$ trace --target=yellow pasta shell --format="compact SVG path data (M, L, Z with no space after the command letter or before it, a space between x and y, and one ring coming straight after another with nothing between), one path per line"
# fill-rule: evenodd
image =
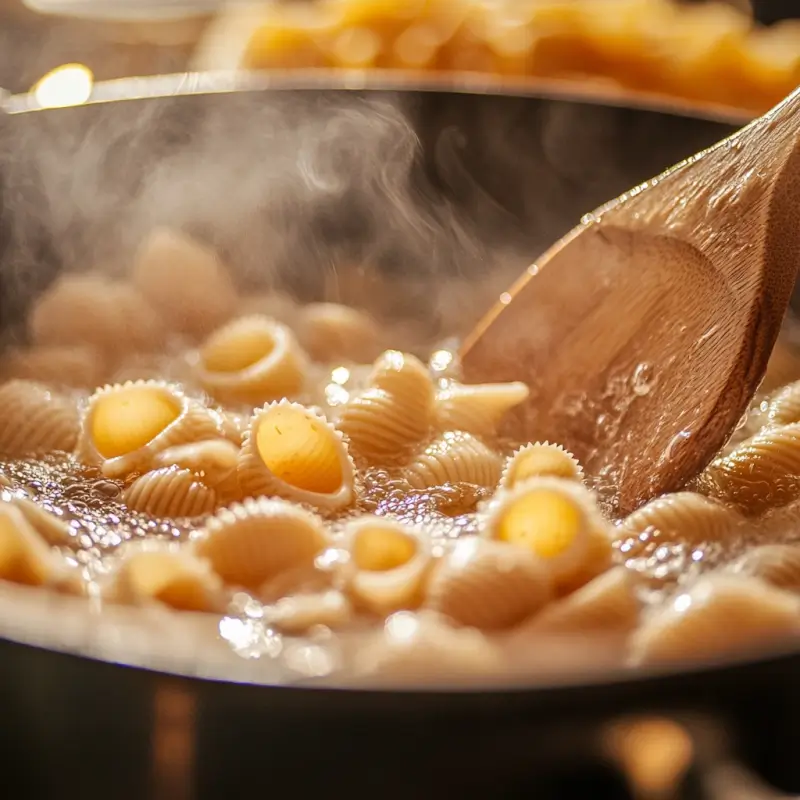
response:
M146 380L106 386L92 394L83 418L76 454L84 463L101 465L103 474L111 478L122 478L134 472L147 472L154 464L156 456L164 450L179 444L216 437L220 435L216 419L204 405L190 398L176 387L165 382Z
M49 548L30 524L20 509L10 502L0 502L0 580L27 585L42 585L51 581L56 577L58 572L57 563Z
M242 403L254 406L273 400L296 395L302 389L307 371L306 359L289 328L266 317L252 316L235 320L211 335L201 349L198 376L204 388L218 400L225 403Z
M468 483L485 487L496 487L501 473L502 461L499 455L469 433L462 431L449 431L442 434L412 459L404 469L404 474L412 488L421 489L439 486L448 483Z
M12 380L0 386L0 454L12 458L39 455L55 451L69 452L74 448L80 428L80 414L75 401L32 381Z
M63 546L69 544L73 537L71 529L68 523L62 519L31 500L15 496L8 501L20 511L28 523L45 542L52 546Z
M264 608L264 619L270 626L288 634L301 634L316 626L324 626L330 628L342 627L353 619L353 610L348 598L341 592L334 589L320 593L292 595L282 598L272 605Z
M430 549L428 539L415 530L389 518L369 515L358 518L347 525L345 532L350 559L345 571L347 590L358 606L382 615L404 608L414 608L420 605L422 598L422 589L431 561Z
M337 303L312 303L299 309L296 330L302 346L312 359L321 363L330 363L340 360L359 363L369 363L381 352L381 332L376 322L365 312Z
M770 544L756 547L750 550L734 562L730 568L732 572L739 573L757 578L769 584L778 588L796 592L800 592L800 546L787 544Z
M783 425L800 422L800 380L783 387L773 394L769 401L765 417L766 424L773 425Z
M436 397L436 426L442 431L461 430L480 436L493 436L507 412L525 400L530 393L526 384L519 382L470 385L455 384L439 392Z
M740 444L731 452L714 460L704 472L698 481L698 488L705 493L735 506L746 516L756 515L769 509L782 506L800 497L800 422L766 429Z
M122 500L132 510L142 512L161 518L199 517L214 511L218 504L218 497L215 491L204 483L192 471L172 465L145 473L124 490Z
M435 388L428 369L416 356L388 349L376 360L369 378L370 385L396 396L401 405L410 411L414 409L428 419L432 417L435 399Z
M555 477L579 481L583 480L583 471L577 459L570 453L559 445L546 442L537 442L523 446L513 453L507 461L500 480L500 486L507 489L512 488L521 482L530 478L541 477Z
M196 552L200 557L208 559L214 570L226 583L254 589L284 572L306 566L312 566L316 557L327 545L327 537L320 517L284 500L259 498L246 501L221 510L206 523L195 543Z
M463 625L489 630L509 628L519 623L540 609L551 599L552 589L549 575L538 558L525 550L498 542L483 540L478 537L468 537L458 542L453 550L435 566L427 590L426 606Z
M3 380L20 379L43 383L53 388L70 387L92 388L102 383L105 371L105 358L97 348L87 345L45 345L26 348L8 350L3 356L0 366L0 374Z
M657 530L664 542L684 542L690 544L699 544L705 542L723 542L733 537L744 519L732 509L719 502L694 492L685 491L659 496L628 516L618 528L617 538L637 536L649 530Z
M329 510L343 508L354 501L354 466L341 435L322 417L304 406L286 401L266 405L255 412L246 433L239 460L238 471L239 484L246 495L259 496L277 496Z
M689 589L678 594L667 604L645 620L632 639L632 655L635 662L641 664L667 663L707 659L756 649L770 642L779 642L800 632L800 597L771 586L759 580L742 576L719 573L701 578Z
M237 307L237 295L230 276L213 251L180 232L163 228L153 231L138 252L131 276L133 283L157 310L169 328L192 337L202 337L230 319Z

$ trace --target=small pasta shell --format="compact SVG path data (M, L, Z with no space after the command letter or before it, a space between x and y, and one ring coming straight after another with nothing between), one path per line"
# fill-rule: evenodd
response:
M786 386L774 393L769 401L764 421L768 425L784 425L800 422L800 380Z
M170 447L195 440L212 438L219 435L217 421L207 408L170 384L157 381L134 381L104 387L93 394L83 419L77 454L84 463L101 465L102 473L108 478L121 478L137 471L142 472L149 471L157 454Z
M800 600L795 595L748 577L719 573L702 577L687 591L681 592L644 622L632 638L632 653L634 661L641 664L654 664L706 659L754 649L769 642L781 641L800 632Z
M480 436L494 436L505 414L528 397L529 390L526 384L519 382L472 385L455 384L439 392L436 397L436 426L441 430L462 430Z
M428 369L416 356L388 349L376 360L369 378L369 383L373 386L397 397L401 405L410 411L415 410L429 419L432 417L435 399L435 388Z
M264 619L269 625L289 634L301 634L316 626L335 628L341 627L351 621L353 614L353 609L347 597L340 591L330 590L322 593L291 595L278 600L275 604L264 609Z
M730 565L730 571L760 579L773 586L778 588L796 592L800 592L800 546L785 544L771 544L756 547L750 550Z
M222 610L222 586L218 577L212 572L207 564L185 550L157 549L134 549L124 556L105 593L107 598L117 602L141 605L156 603L178 610L189 611L207 611Z
M246 433L239 460L238 471L239 484L245 494L255 496L277 496L329 510L343 508L354 500L354 466L341 435L325 419L304 406L284 400L267 405L255 412Z
M562 478L533 478L510 490L500 490L488 505L483 536L529 549L543 562L550 573L557 593L566 594L587 582L611 566L612 538L610 527L601 515L594 495L581 484Z
M1 502L0 507L0 580L27 585L43 585L53 580L58 572L55 559L49 548L30 524L20 509L10 502Z
M123 493L122 499L129 509L160 518L189 518L202 516L214 511L218 504L218 497L215 491L204 483L192 471L175 466L170 466L147 472L135 480Z
M69 524L65 521L36 503L26 498L13 497L9 502L20 511L28 523L45 542L52 546L63 546L69 544L73 538Z
M653 500L628 516L617 529L618 538L638 536L648 530L658 530L664 542L682 542L693 545L705 542L719 542L730 540L743 520L733 509L695 492L685 491L664 495Z
M47 345L23 349L15 349L7 351L0 362L0 374L4 380L20 379L38 382L54 387L94 387L103 382L105 367L104 356L96 348L85 345Z
M338 360L365 363L372 361L381 351L381 332L376 322L365 312L337 303L313 303L303 307L298 313L297 331L298 337L303 347L313 360L322 363L331 363Z
M426 606L444 615L458 624L488 630L510 628L541 609L550 600L552 590L548 573L537 558L523 549L497 542L483 540L478 537L468 537L458 542L453 550L435 566L427 590Z
M255 590L267 581L286 571L313 565L315 558L327 545L327 537L321 520L315 515L295 505L282 500L261 498L256 500L250 499L217 512L216 516L208 520L195 545L196 553L210 562L215 572L227 583Z
M499 455L469 433L462 431L447 431L431 443L420 453L413 457L410 463L404 468L404 474L410 485L417 490L443 485L447 483L468 483L485 487L496 487L501 473L502 461Z
M229 481L236 471L239 454L239 448L229 440L217 438L178 445L169 448L156 455L155 464L159 467L177 466L184 470L189 470L201 479L206 486L214 488Z
M353 521L346 527L347 547L350 559L346 569L346 584L348 592L359 606L375 613L383 615L402 608L414 608L420 605L422 598L422 588L431 560L429 543L427 539L414 530L388 518L375 516L364 516Z
M714 460L698 479L698 488L704 493L735 506L745 515L753 516L773 508L785 505L800 497L800 422L766 429L740 444L731 452Z
M0 386L0 454L13 458L43 454L55 451L70 452L75 446L80 428L80 413L76 402L32 381L12 380Z
M500 486L506 489L510 489L529 478L542 477L554 477L579 481L583 481L583 471L577 459L570 453L559 445L546 442L537 442L523 446L509 457L500 480Z
M221 402L247 404L254 407L268 401L295 395L302 389L307 371L305 358L291 331L286 327L266 317L253 316L235 320L212 334L200 350L199 379L206 390Z
M589 633L603 631L628 631L636 628L642 604L636 595L634 576L623 566L613 568L598 576L568 596L547 607L531 622L530 631L569 634Z
M151 233L138 252L131 276L134 284L160 314L170 328L192 337L202 337L230 319L236 310L237 296L229 275L212 250L179 232L167 229L157 229Z

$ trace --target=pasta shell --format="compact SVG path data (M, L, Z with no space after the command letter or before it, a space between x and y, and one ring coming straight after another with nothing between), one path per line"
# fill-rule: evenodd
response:
M745 441L728 454L715 459L703 473L698 482L698 488L705 493L735 506L746 516L758 515L769 509L782 506L800 497L800 422L788 425L766 429Z
M340 360L362 363L371 362L381 351L381 332L377 324L368 314L348 306L336 303L312 303L300 309L296 328L299 339L303 347L313 360L323 363L330 363Z
M189 470L201 479L206 486L215 488L226 483L235 475L239 454L239 448L227 439L210 439L173 446L156 455L155 464L160 467L168 467L177 466L184 470Z
M404 470L404 474L410 485L416 489L430 488L448 483L468 483L485 487L493 487L497 485L501 472L502 462L500 456L469 433L461 431L449 431L444 433L413 458Z
M156 603L182 611L213 611L222 609L222 586L219 579L204 562L184 550L157 549L153 548L132 550L124 556L105 593L107 598L119 602L138 605Z
M249 417L226 410L212 409L212 414L216 421L222 436L227 440L231 442L237 447L241 447L246 429L249 421Z
M641 605L635 591L636 581L627 568L619 566L611 569L595 578L568 596L545 608L532 622L529 631L574 634L604 631L629 631L637 626Z
M532 478L513 489L498 491L486 509L484 536L528 549L541 559L550 573L557 593L566 594L584 584L610 567L612 551L612 536L610 526L601 515L594 495L581 484L562 478Z
M218 504L218 497L216 492L204 483L192 471L176 466L162 468L145 473L125 489L122 499L129 509L149 514L154 517L165 518L198 517L213 512Z
M57 572L57 563L49 548L30 524L22 512L13 503L3 501L0 505L0 580L29 585L42 585L54 579Z
M263 406L253 415L241 451L238 469L239 484L245 494L256 496L267 495L282 497L324 509L338 509L349 505L354 499L354 466L340 434L323 418L304 406L286 401Z
M434 386L428 368L416 356L388 349L376 360L368 382L373 386L398 397L405 408L414 409L430 418L433 410L435 398Z
M507 412L525 400L530 393L526 384L519 382L472 385L455 384L439 392L436 398L436 426L442 431L461 430L480 436L493 436Z
M12 458L44 454L55 451L69 452L74 448L80 428L80 414L75 401L50 390L41 384L22 380L12 380L0 386L0 454Z
M230 319L237 307L237 295L229 275L213 251L179 232L167 229L156 229L139 249L131 277L134 284L157 310L170 328L192 337L202 337Z
M548 573L537 558L523 549L474 537L468 537L458 542L453 550L435 566L428 586L426 605L459 624L487 630L502 629L512 627L542 608L550 599L552 590Z
M152 350L164 345L165 331L158 316L142 294L133 286L99 275L67 275L55 282L37 301L29 317L29 327L32 341L43 346L87 345L102 351L106 356L115 357L133 350Z
M765 417L765 423L769 425L784 425L800 422L800 381L790 384L777 391L769 400Z
M316 626L324 626L330 628L341 627L352 620L353 610L347 597L341 591L331 590L321 593L293 595L281 599L273 605L264 609L264 619L269 625L289 634L298 634L303 633Z
M0 364L0 374L4 380L19 379L39 382L52 387L94 387L103 382L105 367L104 357L97 348L85 345L47 345L29 348L8 350L4 355Z
M28 523L45 542L52 546L63 546L69 544L73 538L69 524L65 521L27 498L13 497L9 502L20 511Z
M800 592L800 546L784 544L771 544L756 547L750 550L734 562L730 567L731 571L763 580L767 583L778 588L796 592Z
M198 556L209 560L215 572L227 583L256 590L260 585L286 571L312 565L316 557L327 545L327 537L321 520L315 515L283 500L261 498L257 500L251 499L221 510L207 522L195 545Z
M500 486L509 490L527 479L537 477L554 477L579 481L583 480L583 471L578 461L574 456L559 445L542 442L538 442L523 446L514 453L508 460L500 480Z
M149 470L160 452L175 445L219 436L217 421L206 407L190 398L173 385L157 381L135 381L122 384L110 385L98 390L90 399L83 421L77 452L78 457L85 463L100 464L103 474L110 478L120 478L137 471L144 472Z
M199 378L205 389L221 402L259 405L267 401L295 395L302 389L307 370L304 356L291 331L286 327L266 317L252 316L235 320L211 335L200 350Z
M383 615L402 608L415 608L422 602L422 588L431 560L429 542L416 531L386 517L364 516L353 521L346 527L347 547L350 558L346 572L346 582L347 590L357 604L370 611Z
M754 649L767 643L780 641L800 632L800 598L755 579L720 573L701 578L687 591L681 592L644 622L632 639L632 651L634 662L641 664L665 663L706 659Z
M648 530L658 530L664 542L683 542L689 544L699 544L705 542L719 542L730 540L743 521L739 514L730 508L716 501L694 492L684 491L661 496L653 500L628 516L618 528L618 538L638 536Z

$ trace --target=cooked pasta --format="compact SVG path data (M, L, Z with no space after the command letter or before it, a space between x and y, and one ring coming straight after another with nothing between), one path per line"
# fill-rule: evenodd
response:
M502 462L500 456L471 434L461 431L448 431L440 436L415 455L404 469L403 474L413 488L422 489L449 483L468 483L484 487L493 487L497 485L501 472Z
M57 563L49 548L30 524L20 509L10 502L0 502L0 580L29 585L42 585L52 581L59 571Z
M157 518L171 518L198 517L213 512L219 504L218 496L214 489L205 484L193 471L175 466L169 466L147 472L136 479L123 493L122 499L131 510L145 512Z
M211 409L212 416L216 419L217 425L223 437L227 440L234 444L237 448L241 446L250 418L235 412L225 410Z
M529 390L526 384L518 382L508 383L471 385L461 384L454 384L438 392L436 398L436 427L443 431L462 430L478 436L490 437L495 435L503 418L511 409L524 401L528 396Z
M530 632L546 632L556 634L568 634L591 633L602 631L615 631L626 632L636 628L642 605L636 594L635 579L625 567L614 567L591 581L571 594L548 606L534 618L530 627Z
M749 577L724 574L713 574L698 580L689 590L679 592L668 604L648 617L632 638L632 655L635 663L644 664L665 663L710 658L753 649L766 642L797 635L800 631L800 597Z
M254 406L268 401L294 396L302 389L307 371L306 359L290 329L262 315L237 319L215 332L206 340L199 353L198 377L204 388L220 402L233 403L244 403Z
M510 628L540 610L551 599L552 589L548 571L538 558L526 550L503 543L484 540L478 537L469 537L459 541L452 551L435 566L426 593L426 606L459 624L487 630Z
M202 483L218 492L221 498L238 498L240 492L237 473L239 448L227 439L218 438L193 442L169 448L159 453L155 460L155 464L164 467L176 466L190 471L202 480Z
M700 477L697 487L702 491L737 508L746 516L754 516L769 509L782 506L800 497L800 422L766 429L742 443L729 453L714 460Z
M100 465L105 476L113 478L124 477L134 472L148 471L159 453L168 448L194 440L211 438L219 435L217 421L205 406L190 398L175 386L160 381L137 381L103 387L92 395L83 419L77 453L84 463Z
M52 546L61 546L68 545L73 538L74 533L67 522L62 518L57 516L31 500L15 496L8 501L20 511L28 523L45 542Z
M162 548L133 548L121 558L121 562L104 591L104 595L107 599L123 603L147 605L153 603L184 611L208 611L221 610L223 603L222 583L203 561L186 552Z
M364 516L356 519L348 524L346 532L349 559L344 570L345 584L348 592L356 604L370 611L384 615L393 611L418 607L422 602L423 585L431 563L430 547L427 538L415 530L390 519L374 516Z
M776 392L770 398L764 418L765 423L769 425L783 425L800 422L800 381L789 384Z
M574 590L608 568L611 562L612 536L608 525L600 513L594 495L582 485L571 480L559 478L532 478L513 489L499 491L487 507L483 536L530 550L543 562L552 577L557 593L562 594Z
M301 634L317 626L323 626L327 628L340 628L353 620L353 609L346 595L336 589L323 592L311 594L296 594L284 597L272 605L265 608L264 618L270 625L287 634Z
M719 502L694 492L685 491L664 495L653 500L628 516L618 528L618 537L637 536L649 530L658 531L662 542L684 542L692 545L707 542L719 542L729 540L735 535L743 522L742 517L735 511Z
M238 467L239 484L245 493L254 496L270 495L283 497L327 510L338 509L350 505L354 498L354 465L340 433L323 418L304 406L286 401L281 401L263 407L255 412L245 435Z
M86 345L60 345L54 344L12 349L5 352L0 363L0 380L20 379L43 383L52 387L91 388L103 383L105 368L102 354L97 348Z
M80 428L80 412L74 399L50 390L43 385L31 381L13 380L0 385L0 454L15 458L44 454L56 451L70 452L76 444Z
M547 442L538 442L523 446L509 457L500 480L500 486L509 490L527 479L538 477L555 477L579 481L583 479L583 470L575 457L559 445L551 444Z
M220 510L215 516L208 520L195 541L196 554L209 561L213 569L226 583L256 590L263 584L283 572L300 567L311 566L317 556L327 545L328 539L321 520L315 515L285 500L260 498L247 500Z
M205 336L232 317L236 310L238 300L235 289L228 274L214 253L209 249L179 232L167 229L156 229L143 244L137 256L131 275L134 284L158 311L164 321L171 329L195 338Z
M733 563L730 568L732 572L759 578L769 584L778 588L796 592L800 592L800 546L787 544L770 544L756 547L744 554Z
M351 362L364 363L371 361L377 357L383 349L381 345L381 332L376 322L364 312L336 303L313 303L300 309L297 316L297 335L304 349L314 360L323 363L330 363L340 360Z

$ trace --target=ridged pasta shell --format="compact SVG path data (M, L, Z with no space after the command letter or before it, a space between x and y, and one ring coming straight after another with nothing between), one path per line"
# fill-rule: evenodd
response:
M102 383L105 371L105 358L98 349L87 345L47 345L28 348L10 349L5 352L0 363L0 374L3 380L19 379L39 382L55 388L66 387L94 387Z
M480 436L493 436L507 412L525 400L529 394L529 389L526 384L518 382L470 385L456 384L438 392L436 399L436 427L443 431L462 430Z
M254 589L285 571L312 565L316 557L327 545L327 538L322 522L319 517L293 504L282 500L261 498L256 500L250 499L217 512L216 516L208 520L194 547L198 555L209 560L215 572L227 583Z
M546 565L558 594L564 594L574 590L610 567L613 540L610 526L601 515L594 494L581 484L571 480L560 478L531 478L513 489L498 491L486 509L485 525L481 534L486 537L529 549Z
M259 496L278 496L324 509L338 509L349 505L354 499L354 466L341 435L325 419L304 406L286 401L281 401L264 406L255 412L246 433L240 456L238 471L239 484L246 495Z
M423 489L442 485L446 483L468 483L485 487L495 487L501 475L502 461L500 456L471 434L463 431L447 431L432 442L420 453L414 456L403 472L410 485L416 489Z
M212 414L216 420L219 429L222 436L237 447L241 447L249 421L249 417L233 412L227 410L211 409Z
M800 422L800 380L783 387L773 394L769 401L765 417L765 423L769 425L784 425Z
M161 518L187 518L203 516L214 511L218 505L218 497L214 489L206 485L192 471L175 466L157 469L143 474L124 490L122 498L129 509L149 514Z
M47 545L28 521L20 509L10 502L0 502L0 580L27 585L43 585L54 579L58 572L57 563L54 556Z
M117 357L132 350L141 351L157 349L164 344L165 331L159 317L147 300L135 287L102 275L64 275L50 287L37 301L29 317L30 338L38 345L58 346L73 345L87 345L98 349L108 356Z
M184 470L189 470L201 479L206 486L214 488L227 483L236 472L239 455L239 448L227 439L218 438L186 443L169 448L156 455L155 464L159 467L177 466Z
M369 515L357 518L348 524L345 532L350 559L345 570L345 581L348 592L359 606L375 613L384 615L402 608L415 608L421 604L423 586L431 561L430 547L427 538L415 530L389 518Z
M159 312L168 326L172 329L193 337L202 337L230 319L237 307L237 295L229 275L213 251L178 231L163 229L154 230L140 248L132 272L133 283Z
M184 549L153 548L133 549L124 555L105 592L106 598L118 602L138 605L156 603L178 610L189 611L213 611L222 609L222 585L220 580L211 570L207 564Z
M458 542L452 551L435 565L427 590L426 606L442 614L459 624L487 630L510 628L541 609L552 597L552 589L549 576L539 559L526 550L497 542L468 537Z
M256 406L265 402L295 395L302 389L307 372L306 359L290 329L266 317L252 316L235 320L212 334L200 349L199 358L198 377L205 389L222 403L240 403Z
M354 612L348 598L341 592L333 589L322 593L292 595L283 598L264 609L264 619L270 626L288 634L298 634L303 633L316 626L324 626L330 628L341 627L351 621Z
M52 546L61 546L69 544L72 540L71 530L68 523L29 499L13 496L9 502L19 510L29 524L43 540Z
M705 542L723 542L731 538L743 521L738 513L719 502L694 492L685 491L664 495L651 501L628 516L618 528L617 537L622 538L639 535L650 529L659 531L664 542L684 542L690 544L699 544Z
M730 571L760 579L773 586L778 588L796 592L800 592L800 546L787 544L772 544L754 547L730 565Z
M403 405L410 410L414 409L429 417L432 413L435 401L435 388L429 371L425 364L413 355L393 350L386 350L375 362L369 377L369 384L396 396L401 400Z
M521 482L530 478L541 477L554 477L579 481L583 481L583 470L576 458L561 446L547 442L536 442L521 447L508 458L500 480L500 486L507 489L511 489Z
M311 303L299 309L296 331L299 339L303 347L313 360L322 363L330 363L341 360L359 363L367 363L375 359L381 351L381 332L376 322L366 313L348 306L336 303Z
M563 634L589 633L603 631L628 631L634 629L638 622L641 606L635 591L635 579L628 569L620 566L611 569L595 578L568 596L546 607L532 622L529 631Z
M80 414L76 401L59 394L38 383L21 380L12 380L0 386L0 454L12 458L39 455L55 451L69 452L74 448L80 429Z
M146 472L153 466L156 456L165 449L188 442L220 436L216 420L207 407L185 395L180 389L167 383L156 381L134 381L121 384L104 386L92 395L84 416L76 454L84 463L101 465L103 474L110 478L122 478L134 472Z
M769 509L785 505L800 497L800 422L766 429L745 441L728 454L715 459L698 479L698 487L701 491L723 501L734 505L746 516L758 515Z
M781 641L800 632L800 597L771 586L759 580L742 576L719 573L700 578L689 590L680 593L646 620L632 638L632 653L634 661L641 664L665 663L707 659L738 652L753 650L767 643Z

